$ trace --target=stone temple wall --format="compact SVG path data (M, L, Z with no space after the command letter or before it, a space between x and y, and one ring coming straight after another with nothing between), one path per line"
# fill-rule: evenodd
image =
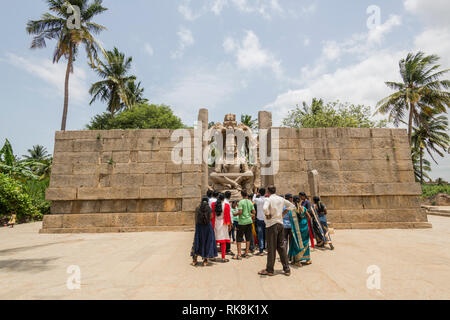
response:
M319 193L329 210L329 220L334 228L411 228L430 227L426 215L420 207L421 186L415 182L408 138L406 130L398 129L366 129L348 128L312 129L271 128L279 130L279 172L273 177L279 193L297 193L301 191L311 194L308 179L308 172L316 169L319 173Z
M45 216L41 233L97 232L117 232L163 230L178 230L191 229L193 225L193 213L201 196L201 165L176 165L171 160L172 149L178 143L170 141L172 130L113 130L111 131L89 131L57 132L55 138L54 161L52 170L50 186L47 192L47 199L52 201L51 215Z

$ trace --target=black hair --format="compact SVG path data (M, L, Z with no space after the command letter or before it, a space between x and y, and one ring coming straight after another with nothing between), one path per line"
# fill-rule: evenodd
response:
M241 194L243 198L247 198L248 196L248 194L246 190L243 190L242 189Z
M298 196L294 196L293 199L294 204L299 204L300 202L300 197Z
M199 207L197 208L196 213L196 223L199 224L203 225L207 225L210 223L211 215L211 209L208 202L208 198L204 197Z
M220 193L219 195L218 193L218 198L215 204L214 210L217 217L220 217L223 211L222 204L225 198L224 194Z
M293 196L292 194L286 194L285 197L286 200L288 200L294 197Z
M213 195L213 191L212 190L208 190L206 196L208 197L206 198L211 198Z
M266 193L266 189L264 188L260 188L259 190L259 194L262 196L264 196Z
M276 194L276 187L274 186L270 186L269 185L268 190L271 195Z
M320 200L320 197L316 196L314 198L313 196L313 201L315 204L319 204Z
M232 194L231 193L230 191L226 191L225 194L225 199L230 199Z
M219 196L219 192L217 191L213 191L213 197L216 198Z

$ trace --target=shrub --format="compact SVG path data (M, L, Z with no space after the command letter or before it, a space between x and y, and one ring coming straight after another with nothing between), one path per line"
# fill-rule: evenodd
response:
M422 187L422 197L425 198L434 196L440 193L449 194L450 196L450 185L448 184L439 185L433 184L423 184Z
M9 218L13 211L17 214L17 221L21 223L30 221L41 220L43 215L33 203L32 197L26 193L22 184L7 175L0 173L0 216L2 219Z
M50 202L45 200L45 196L46 190L49 185L49 178L42 180L29 180L24 183L24 189L27 194L31 197L33 205L40 211L42 215L50 214Z

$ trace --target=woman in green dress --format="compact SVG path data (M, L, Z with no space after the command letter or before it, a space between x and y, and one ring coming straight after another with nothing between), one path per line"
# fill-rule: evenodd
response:
M297 210L291 210L289 214L290 216L292 232L292 236L289 250L288 254L294 265L295 265L301 268L302 264L308 265L312 263L310 255L310 237L308 223L309 214L306 208L300 205L300 201L299 197L294 197L294 202L297 206Z

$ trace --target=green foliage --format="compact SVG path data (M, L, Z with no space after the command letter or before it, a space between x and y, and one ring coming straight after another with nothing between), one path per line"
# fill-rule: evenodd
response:
M35 180L39 178L30 168L36 164L36 161L32 160L19 160L14 156L13 149L7 138L4 145L0 151L0 173L4 173L16 179L23 181L30 179Z
M422 187L422 197L425 198L434 196L440 193L449 194L450 196L450 184L439 185L435 184L423 184Z
M440 58L436 55L432 55L426 56L422 51L415 54L409 53L406 58L401 60L399 65L402 82L386 82L387 86L397 92L383 99L377 104L378 108L377 112L389 115L389 118L397 127L407 115L408 119L408 133L410 140L413 132L413 122L419 124L424 121L420 116L424 113L429 115L446 112L450 102L450 94L447 90L450 85L450 80L439 80L450 70L439 70L440 66L437 64Z
M96 71L99 76L102 80L97 82L92 85L89 91L92 97L90 104L94 103L97 100L107 103L107 109L113 117L114 114L126 108L130 108L142 99L143 89L140 88L140 82L137 86L134 82L136 77L128 74L131 68L132 57L125 57L125 54L115 48L111 51L105 51L105 61L100 61Z
M42 214L34 204L31 196L26 193L22 184L16 180L3 173L0 173L0 217L4 219L9 217L13 212L17 214L18 222L25 222L38 220L42 219Z
M180 118L174 115L170 107L165 105L157 105L139 104L129 110L125 110L113 118L110 113L105 113L95 116L87 126L88 130L101 130L124 129L176 129L185 128Z
M314 98L309 106L304 101L301 108L299 105L296 109L290 111L288 116L283 121L284 126L295 128L324 128L347 127L367 128L380 127L385 127L388 123L385 121L376 122L371 120L371 113L370 108L362 105L355 105L347 103L342 103L338 101L326 103L321 99L320 100Z
M251 130L257 129L258 125L258 120L254 119L253 120L251 115L244 114L242 115L241 116L241 123L245 125L251 129L253 129Z
M46 179L35 181L37 180L29 180L23 183L24 191L31 197L33 205L38 209L40 213L44 215L46 214L50 214L50 201L45 200L45 196L46 190L49 186L50 178L44 178Z

